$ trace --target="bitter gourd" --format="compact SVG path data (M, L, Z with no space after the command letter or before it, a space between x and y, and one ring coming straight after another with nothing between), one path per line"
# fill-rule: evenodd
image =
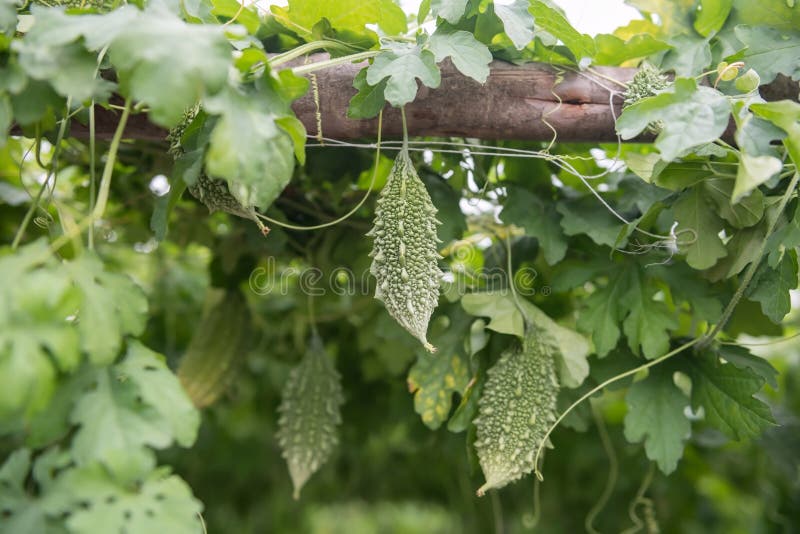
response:
M303 359L291 372L282 392L282 399L279 409L279 429L276 436L282 449L282 454L287 463L294 489L293 496L297 499L304 484L329 458L338 441L337 427L341 422L340 408L344 401L340 376L333 366L319 338L315 335L311 339Z
M375 297L383 301L387 310L396 321L419 340L432 353L435 349L426 339L429 320L438 302L439 289L442 273L438 266L439 254L437 248L437 225L441 224L436 218L437 211L423 183L414 169L406 147L397 156L376 207L374 226L368 234L374 238L371 271L377 282Z
M646 97L653 96L659 91L665 89L669 84L668 79L658 71L659 70L647 63L643 63L633 78L628 84L624 96L624 108Z
M227 389L238 371L249 344L249 332L250 316L246 301L240 290L227 290L214 298L210 307L199 323L186 351L179 364L177 375L186 392L196 407L203 408L215 402Z
M488 378L479 402L479 414L475 421L477 433L475 447L486 482L478 491L478 495L482 495L488 490L502 487L533 471L536 451L544 438L549 426L556 418L556 398L559 388L552 348L542 331L529 326L521 347L507 350L488 372Z
M270 230L259 219L253 206L245 206L232 194L227 181L214 178L201 171L195 182L187 187L190 193L207 207L210 213L221 211L240 217L254 221L265 236ZM170 144L169 153L176 159L183 155L184 151L180 141L187 128L199 113L199 106L195 106L186 110L180 123L169 131L166 141Z

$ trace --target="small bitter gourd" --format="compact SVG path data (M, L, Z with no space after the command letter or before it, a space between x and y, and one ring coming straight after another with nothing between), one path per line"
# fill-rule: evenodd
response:
M212 404L226 391L238 371L249 344L249 335L250 315L246 300L239 290L226 290L220 295L214 295L211 305L198 324L189 345L178 366L177 375L186 392L196 407L202 408Z
M254 221L264 235L269 234L269 228L264 225L258 217L253 206L245 206L232 194L228 184L225 180L217 179L209 176L201 170L195 182L187 187L190 193L207 207L210 213L221 211L240 217ZM199 113L200 109L198 105L186 110L180 123L169 131L166 140L170 144L169 153L176 159L183 155L184 150L181 144L181 140L187 128Z
M478 491L478 495L482 495L488 490L502 487L535 470L536 450L542 442L550 424L556 420L556 398L559 388L556 372L553 350L544 333L536 328L528 327L522 346L510 349L503 353L495 365L488 370L488 377L479 404L479 416L474 420L477 432L475 447L486 482Z
M303 359L291 372L282 392L282 399L279 409L279 429L276 436L287 464L294 490L293 497L298 500L302 488L308 480L329 458L338 442L337 426L341 423L340 408L344 401L340 376L332 364L319 338L315 335L311 339Z
M641 65L639 69L627 86L624 96L623 109L635 103L644 98L656 95L660 91L668 87L669 83L668 79L663 75L653 66L646 62ZM663 130L664 124L660 119L651 123L647 127L647 131L653 134L658 134Z
M436 218L437 212L425 187L414 168L406 147L398 155L391 170L386 184L377 202L374 225L368 235L374 238L373 248L370 254L372 258L371 271L377 282L375 297L383 302L390 315L409 332L422 342L426 349L432 352L436 350L426 339L429 320L438 302L440 281L443 274L438 266L439 255L438 248L437 225L441 224Z
M624 96L624 108L646 97L653 96L659 91L665 89L669 84L669 80L654 67L648 63L643 63L633 78L628 84Z

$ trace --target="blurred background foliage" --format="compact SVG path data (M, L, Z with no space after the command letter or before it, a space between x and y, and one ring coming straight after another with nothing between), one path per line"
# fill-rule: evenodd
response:
M146 290L151 314L143 342L166 356L173 370L188 345L213 287L238 287L245 291L255 324L241 372L224 398L203 412L200 435L194 448L162 450L159 458L185 479L205 506L203 515L210 533L441 533L530 532L567 533L585 531L589 514L598 532L619 532L642 525L642 532L735 533L799 532L800 505L800 338L751 348L781 371L777 389L767 387L765 395L781 426L771 428L755 441L736 443L697 420L678 469L668 478L652 468L639 445L630 445L623 436L624 390L613 388L584 406L551 436L555 449L546 455L540 488L532 476L484 498L474 496L482 476L464 433L427 429L415 412L405 377L418 349L416 342L395 324L371 296L371 288L340 296L326 286L341 266L359 275L368 270L370 241L363 236L370 226L373 200L344 224L313 232L285 231L275 227L266 240L250 222L217 213L209 216L205 207L186 194L173 212L167 240L157 243L149 226L153 207L167 190L170 163L161 145L129 141L122 145L107 216L97 227L98 251L110 269L124 271ZM327 289L313 300L319 332L343 379L345 394L341 440L332 460L311 479L298 502L293 500L290 479L275 439L280 392L290 369L302 356L309 329L309 303L301 277L289 274L282 289L279 275L315 266L324 276L312 286ZM505 265L505 253L495 217L497 204L486 184L514 183L537 192L549 191L553 169L543 162L425 153L414 156L439 208L447 214L444 234L478 244L446 258L453 278L471 269ZM374 153L350 148L316 148L269 214L296 224L317 224L343 213L362 196ZM62 232L55 220L87 212L89 155L83 142L64 141L57 184L26 238ZM0 239L10 242L27 207L28 192L44 178L29 140L11 139L0 152ZM551 286L556 270L542 261L536 240L513 234L514 266L530 265L538 271L531 300L554 318L569 317L576 303L566 291L541 291ZM592 359L591 386L610 375L609 365L630 368L622 349L614 361ZM487 348L476 356L485 366L512 338L487 331ZM621 172L606 177L607 196L619 202L628 176ZM553 149L563 154L584 153L586 147L559 144ZM795 311L784 322L784 336L798 331ZM268 292L257 272L277 275L277 283ZM46 166L53 149L44 142L39 155ZM18 444L11 438L1 444L3 457ZM609 499L596 508L611 476ZM754 323L746 320L743 329L761 335ZM598 169L597 161L586 163L585 174ZM506 144L541 149L542 144ZM744 336L743 341L758 343L760 338Z

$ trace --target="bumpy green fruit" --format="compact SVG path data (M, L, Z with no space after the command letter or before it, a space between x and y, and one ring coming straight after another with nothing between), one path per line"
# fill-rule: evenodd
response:
M291 372L282 394L282 401L279 408L280 417L277 438L288 466L294 489L293 498L297 499L304 484L329 458L338 441L336 428L341 422L340 407L344 401L340 378L330 361L319 338L314 336L311 340L303 359Z
M654 66L644 62L640 68L629 83L624 94L624 108L646 97L653 96L659 91L664 89L669 85L669 81Z
M254 221L265 236L270 230L260 221L253 206L245 206L232 194L226 181L210 177L201 171L195 183L188 186L189 192L209 209L209 212L222 211L240 217ZM181 140L187 128L199 113L199 105L186 110L180 123L169 131L167 138L170 145L169 151L176 159L184 153Z
M374 237L371 272L376 278L377 284L375 297L383 301L388 312L402 326L422 342L431 353L436 349L428 342L426 336L429 320L438 302L440 281L442 273L438 266L437 227L440 223L435 216L437 212L425 187L414 169L407 150L403 149L398 155L390 172L388 180L377 203L374 226L368 234Z
M122 2L115 2L112 0L33 0L33 3L50 7L63 6L69 8L92 9L103 11L109 11Z
M550 425L556 418L556 398L559 388L552 349L541 331L529 327L522 347L508 350L488 372L488 378L479 405L479 415L475 420L477 435L475 445L479 460L486 482L478 491L478 495L483 495L489 489L500 488L533 471L535 455Z
M249 342L250 315L245 298L239 289L226 291L216 299L198 324L189 345L180 362L177 372L177 376L188 395L197 408L202 408L212 404L223 394L232 382L237 373L245 355Z

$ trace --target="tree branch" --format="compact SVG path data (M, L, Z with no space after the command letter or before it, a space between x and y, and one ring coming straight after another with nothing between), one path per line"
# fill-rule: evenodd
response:
M410 134L415 136L470 137L491 140L511 140L550 141L554 134L548 123L557 131L559 141L615 141L614 116L611 109L609 88L618 92L623 88L605 77L625 83L632 78L637 70L628 68L596 67L599 77L589 72L580 73L541 63L515 65L500 61L493 61L490 75L484 86L460 74L448 60L442 64L441 86L435 90L421 86L415 101L406 107ZM316 71L324 136L343 140L376 137L378 120L353 120L346 117L347 105L355 92L351 82L365 62ZM163 140L167 132L148 121L146 114L131 116L125 135L127 139ZM316 106L310 91L307 95L296 101L293 109L310 134L317 134ZM788 98L797 100L798 85L780 76L774 83L762 87L762 92L772 100ZM110 139L118 121L118 112L97 107L96 132L99 139ZM399 110L387 106L384 112L384 134L390 138L403 135ZM70 135L80 138L88 138L88 128L75 122ZM621 97L614 97L614 113L618 116L621 109ZM307 64L325 59L326 54L313 54Z

